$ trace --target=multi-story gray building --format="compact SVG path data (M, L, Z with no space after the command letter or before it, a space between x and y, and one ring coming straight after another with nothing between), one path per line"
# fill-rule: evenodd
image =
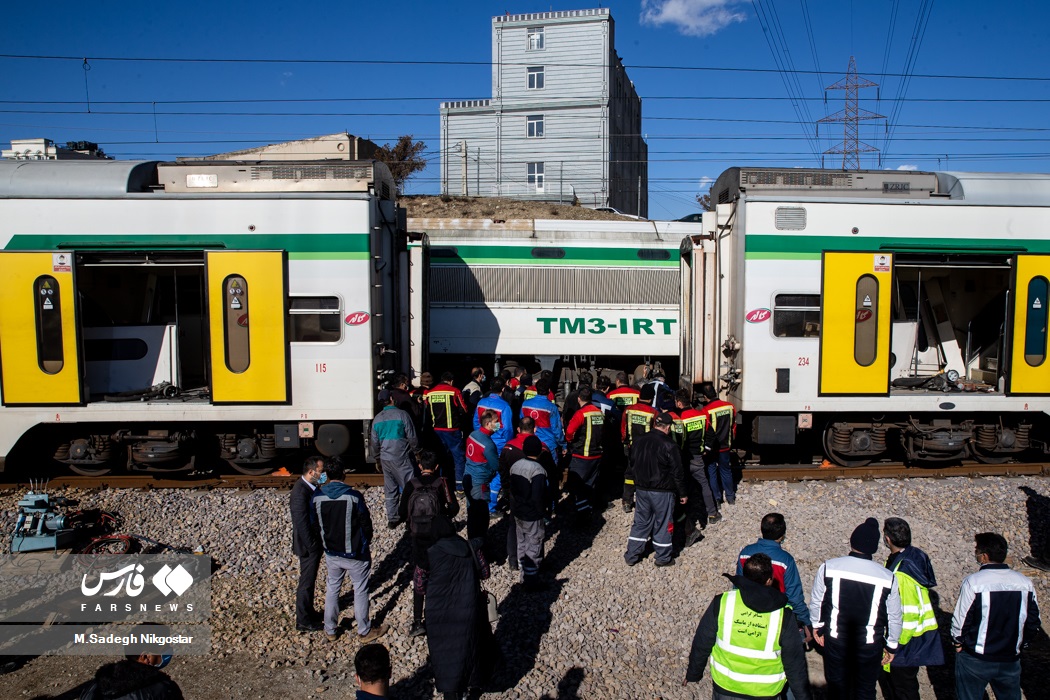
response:
M641 135L641 101L615 49L613 20L607 8L497 16L492 19L492 98L441 103L441 192L569 202L575 195L584 206L608 206L640 216L647 216L647 146Z

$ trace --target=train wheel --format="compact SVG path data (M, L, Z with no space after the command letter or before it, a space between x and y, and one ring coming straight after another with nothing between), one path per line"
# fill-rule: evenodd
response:
M238 473L248 476L264 476L273 472L275 468L273 465L269 464L263 466L247 464L241 464L231 460L225 461Z
M976 449L972 451L974 459L983 464L996 465L1007 463L1013 459L1013 455L1001 455L984 453Z
M97 465L67 464L68 468L74 473L81 476L94 477L104 476L110 474L113 470L112 466Z
M825 453L829 460L838 465L844 467L863 467L869 465L874 459L870 457L858 458L849 458L842 455L832 447L832 433L833 429L830 424L824 431L823 442Z

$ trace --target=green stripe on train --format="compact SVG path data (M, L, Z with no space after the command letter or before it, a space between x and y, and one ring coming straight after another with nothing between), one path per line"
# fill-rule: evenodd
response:
M745 258L749 260L773 259L782 260L819 260L823 251L882 251L902 253L917 252L931 252L987 254L1050 253L1050 240L1024 239L994 239L990 240L918 237L889 237L823 236L780 234L751 234L746 237L745 248Z
M179 234L157 235L113 235L15 234L7 244L4 250L43 250L66 249L97 250L140 250L144 249L189 250L211 249L218 250L286 250L292 260L366 260L370 256L369 234L350 233L326 234L252 234L207 235Z
M514 246L444 245L432 242L430 260L432 266L451 265L569 265L667 267L678 267L677 245L673 248L605 248L596 243L595 247L537 246ZM641 259L639 250L652 251L666 251L668 258L664 260ZM561 257L538 257L533 254L534 250L561 250L565 254ZM442 252L451 252L451 248L455 251L454 255L442 255Z

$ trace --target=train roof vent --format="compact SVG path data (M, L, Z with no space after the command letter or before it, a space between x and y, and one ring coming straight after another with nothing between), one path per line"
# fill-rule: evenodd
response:
M806 227L806 209L802 207L778 207L775 212L775 225L778 230L804 230Z
M315 161L220 161L209 161L165 163L158 167L159 178L167 193L254 193L277 192L374 192L382 199L392 199L396 190L388 168L384 164L373 161Z

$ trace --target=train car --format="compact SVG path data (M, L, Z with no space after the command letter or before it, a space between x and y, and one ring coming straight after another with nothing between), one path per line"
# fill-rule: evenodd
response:
M679 266L676 254L683 236L701 231L699 224L674 222L629 222L542 220L507 221L409 218L408 230L424 232L429 240L429 280L426 286L430 362L434 367L453 368L461 378L472 365L490 370L514 364L534 370L544 368L569 381L580 369L635 372L638 367L661 367L671 376L678 373L679 341Z
M116 161L11 162L0 165L0 463L37 467L52 458L81 474L98 475L118 467L138 471L174 471L224 461L245 474L264 474L299 448L363 457L364 433L375 410L375 388L396 371L407 371L409 355L407 257L404 212L396 207L394 182L384 164L369 162L205 162L171 163Z
M704 233L682 242L683 314L690 332L683 349L683 372L690 381L715 380L739 409L738 444L757 454L793 455L802 461L819 454L838 465L857 466L885 458L929 466L971 459L995 463L1046 452L1050 387L1050 364L1047 360L1047 314L1050 284L1050 175L732 168L718 179L711 193L717 208L703 217Z

